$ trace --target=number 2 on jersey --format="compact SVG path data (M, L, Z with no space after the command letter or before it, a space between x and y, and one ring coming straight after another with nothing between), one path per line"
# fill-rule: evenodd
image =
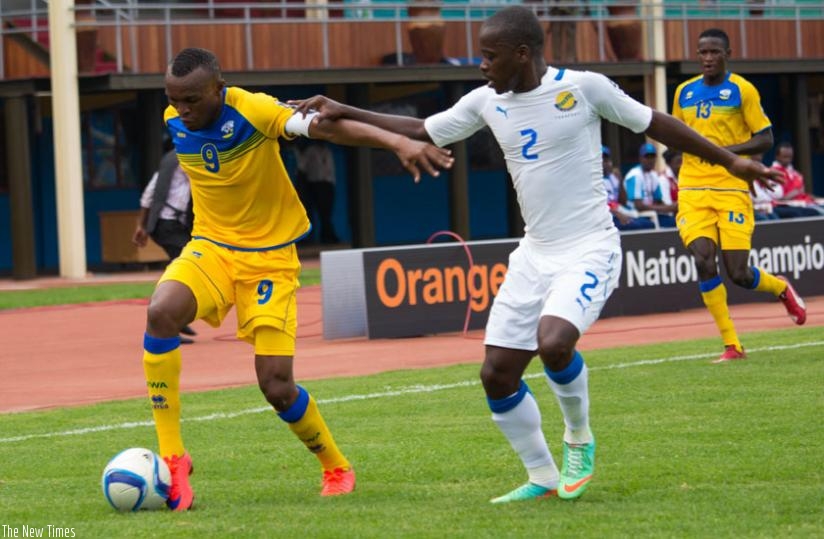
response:
M538 159L538 154L529 153L531 148L534 146L537 140L537 132L533 129L525 129L520 131L521 136L528 137L528 139L522 147L521 153L524 158L530 160L534 160Z

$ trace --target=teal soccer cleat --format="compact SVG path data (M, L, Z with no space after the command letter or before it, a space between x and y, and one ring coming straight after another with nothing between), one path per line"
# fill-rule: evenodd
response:
M562 499L574 499L580 497L586 489L593 475L594 467L595 439L589 443L583 444L570 444L564 441L563 448L563 464L558 491L558 496Z
M490 500L492 504L506 503L518 501L523 501L539 499L551 497L557 494L557 490L544 487L529 482L502 496L494 498Z

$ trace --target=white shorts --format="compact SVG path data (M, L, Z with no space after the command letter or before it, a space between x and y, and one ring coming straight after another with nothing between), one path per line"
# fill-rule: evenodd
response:
M622 264L620 237L617 232L606 237L572 247L562 252L544 253L526 238L522 239L518 247L510 254L507 274L491 308L486 328L484 344L519 350L537 350L537 336L540 318L548 315L561 318L573 324L582 335L598 318L608 298L618 285Z

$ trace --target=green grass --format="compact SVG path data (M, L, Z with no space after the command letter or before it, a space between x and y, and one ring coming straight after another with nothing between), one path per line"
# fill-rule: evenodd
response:
M100 492L99 476L109 457L129 446L157 447L145 399L39 412L0 415L0 523L14 527L51 525L73 528L77 537L309 537L316 538L457 537L476 538L523 537L821 537L824 533L824 432L819 423L824 411L824 328L808 328L746 335L750 360L723 365L708 364L717 354L717 339L584 352L590 371L592 425L598 441L596 476L587 493L578 501L543 500L539 502L493 506L488 501L526 480L519 461L493 423L477 378L478 364L307 382L303 384L314 394L339 443L356 467L359 484L354 495L330 499L318 497L320 472L316 461L266 406L256 387L184 394L184 436L195 463L196 510L181 515L163 511L121 514L109 509ZM560 458L562 419L535 360L526 377L542 409L545 433L556 458Z
M147 298L151 296L156 283L150 282L140 282L136 283L123 283L99 285L86 285L71 287L59 287L39 289L4 291L0 292L0 310L9 309L108 301ZM320 270L316 268L310 268L302 271L300 281L303 286L319 284L320 280Z

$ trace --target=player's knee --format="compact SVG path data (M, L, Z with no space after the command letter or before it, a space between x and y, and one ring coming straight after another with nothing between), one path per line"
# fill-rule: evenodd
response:
M748 266L743 268L733 268L728 271L728 274L731 281L739 287L750 288L752 284L754 277Z
M698 273L699 279L703 281L711 279L718 275L718 270L716 262L714 258L704 257L694 257L696 268Z
M274 407L277 411L282 412L288 409L293 402L297 394L297 389L294 383L286 380L275 377L271 377L263 380L259 380L259 387L268 403Z
M559 371L564 369L568 364L573 355L575 343L571 343L564 339L554 336L539 336L538 351L543 363L552 371Z
M164 338L173 337L179 334L182 325L176 321L169 308L162 303L152 300L149 305L147 311L147 330L152 336Z
M517 383L520 379L514 380L508 370L497 368L492 362L485 362L481 368L480 377L482 384L487 395L499 396L500 395L509 395L517 389Z

